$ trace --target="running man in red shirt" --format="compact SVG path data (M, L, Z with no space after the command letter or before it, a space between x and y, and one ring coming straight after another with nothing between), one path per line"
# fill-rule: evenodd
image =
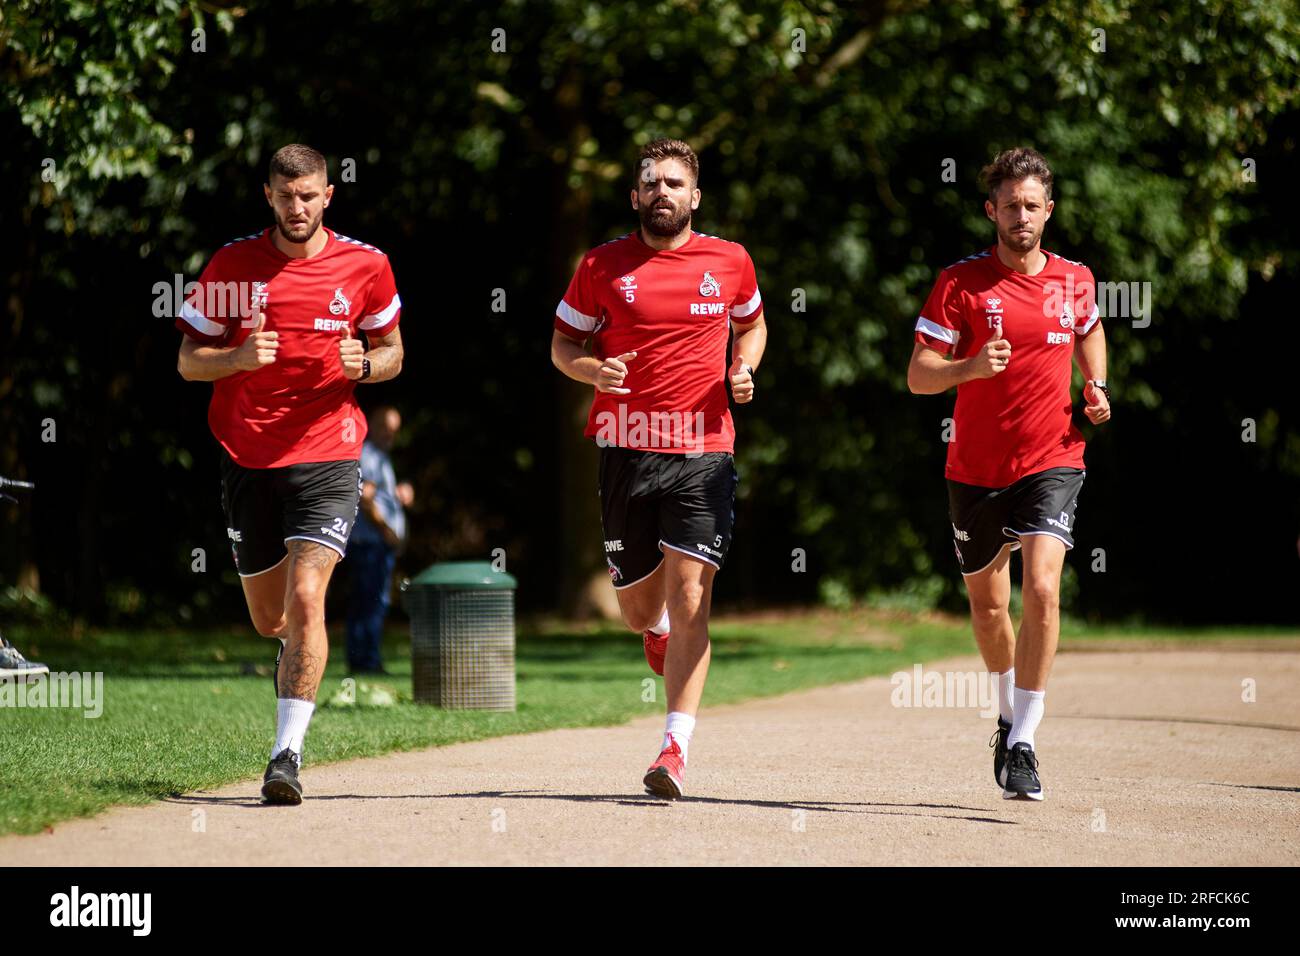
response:
M917 322L907 384L914 394L935 394L958 387L946 468L954 542L969 597L974 633L986 667L998 677L1000 714L993 741L995 777L1006 798L1042 800L1034 735L1043 715L1045 688L1059 637L1059 587L1066 551L1073 547L1074 512L1084 479L1084 440L1071 421L1072 359L1084 376L1085 415L1096 425L1110 419L1105 337L1098 316L1094 278L1088 267L1039 248L1044 227L1052 212L1052 173L1042 156L1030 148L1003 151L981 173L988 190L985 212L996 225L997 244L943 270ZM1008 611L1010 595L1010 551L1022 550L1024 611L1018 641Z
M276 663L277 733L261 792L269 803L299 804L303 793L298 777L303 743L329 653L324 614L326 590L335 564L344 554L361 496L358 461L368 425L353 395L356 382L382 382L398 375L404 355L399 331L400 301L387 257L377 249L322 227L323 214L333 195L323 155L310 147L290 144L272 156L265 193L276 226L219 248L183 305L175 325L184 333L177 366L184 380L214 382L208 422L222 449L222 493L228 533L252 621L259 634L281 641Z
M683 795L685 764L710 660L708 622L713 578L724 562L731 542L736 475L733 461L734 431L727 391L741 405L754 397L754 371L763 356L767 335L753 261L741 245L692 231L691 219L700 202L698 159L689 145L679 140L656 140L642 148L631 203L640 220L640 230L592 249L583 257L555 315L551 360L568 377L595 387L586 433L600 446L599 484L606 557L625 624L642 635L646 659L654 672L664 676L668 715L661 751L643 780L649 792L672 800ZM726 351L730 331L735 333L729 358Z

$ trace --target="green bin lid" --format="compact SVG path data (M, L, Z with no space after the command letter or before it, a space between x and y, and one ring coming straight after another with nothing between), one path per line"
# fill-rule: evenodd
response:
M410 580L408 587L427 587L450 590L480 590L515 589L517 582L513 576L503 571L496 571L490 562L480 561L439 562L429 567Z

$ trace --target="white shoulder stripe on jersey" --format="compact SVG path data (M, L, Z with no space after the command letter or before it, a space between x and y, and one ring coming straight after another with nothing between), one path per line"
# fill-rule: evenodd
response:
M556 315L569 325L583 332L592 332L597 327L597 318L585 314L573 308L566 302L561 300L556 310Z
M1083 326L1079 326L1076 320L1075 331L1081 335L1086 335L1099 320L1099 309L1096 303L1095 303L1091 314Z
M956 344L959 335L957 331L939 325L922 316L918 318L915 330L951 345Z
M225 331L225 326L208 319L196 308L188 302L185 302L178 317L183 320L198 332L206 336L221 336Z
M741 304L734 305L731 309L731 316L734 318L744 318L751 315L761 307L761 296L760 292L757 288L755 292L748 302Z
M368 331L383 327L389 323L401 306L400 295L395 294L389 305L380 312L363 318L358 324L359 329Z

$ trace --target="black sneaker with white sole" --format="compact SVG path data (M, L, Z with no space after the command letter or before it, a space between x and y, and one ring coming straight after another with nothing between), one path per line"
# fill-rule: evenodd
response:
M0 637L0 677L32 677L48 674L49 670L47 665L26 660L22 654L5 638Z
M1039 801L1043 800L1043 791L1037 771L1038 761L1032 748L1026 743L1020 740L1008 750L1005 770L1004 799L1026 799Z
M286 748L270 761L265 774L262 795L266 803L296 805L302 803L302 789L298 776L300 756L290 749Z
M998 785L1004 787L1006 782L1005 773L1005 768L1007 757L1007 743L1012 724L999 716L997 720L997 729L989 742L989 746L994 749L994 768L995 780Z

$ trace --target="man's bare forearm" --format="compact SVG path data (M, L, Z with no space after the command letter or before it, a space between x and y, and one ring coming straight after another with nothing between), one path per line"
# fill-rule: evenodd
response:
M589 354L583 344L559 334L555 339L552 346L552 361L559 370L568 377L587 385L595 385L602 364L601 360Z
M914 359L908 370L908 387L915 394L936 394L944 392L976 377L972 369L973 358L949 360L932 350L924 349Z
M751 327L736 335L733 341L732 360L737 356L743 356L744 362L753 369L757 369L763 357L768 336L766 323L760 317L759 321Z
M206 382L215 381L236 373L241 370L235 362L235 348L228 348L196 345L187 340L180 352L178 360L178 371L182 378L188 381L199 381Z
M371 369L370 376L359 381L366 384L380 382L393 379L400 373L404 356L403 348L400 344L379 347L366 352L364 357L370 361Z
M1088 336L1081 338L1076 337L1075 359L1085 380L1105 380L1107 376L1107 353L1104 327L1099 323Z
M394 328L388 335L374 339L371 348L364 353L364 358L370 361L371 372L368 378L357 380L361 383L376 383L393 379L400 373L404 357L404 350L399 329Z

